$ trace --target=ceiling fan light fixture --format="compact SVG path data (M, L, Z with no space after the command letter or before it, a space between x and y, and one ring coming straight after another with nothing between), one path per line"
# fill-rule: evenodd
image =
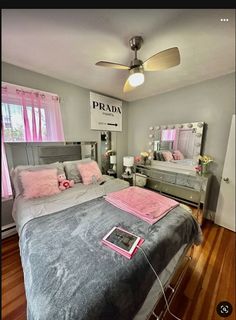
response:
M143 70L139 67L135 67L137 68L132 68L130 71L130 75L128 79L129 83L132 87L135 87L139 86L144 83L144 77Z
M144 39L140 36L133 36L129 41L130 47L134 52L134 58L131 62L129 66L112 62L104 61L100 61L96 63L96 65L116 69L125 70L129 70L129 75L125 82L123 88L123 92L127 93L133 90L144 83L144 72L149 71L158 71L167 69L176 66L180 64L180 55L178 47L173 47L162 51L155 54L149 58L144 62L137 57L137 51L140 49Z

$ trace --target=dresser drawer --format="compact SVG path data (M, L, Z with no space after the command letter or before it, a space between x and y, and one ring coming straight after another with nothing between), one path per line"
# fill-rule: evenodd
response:
M151 170L149 174L150 177L154 179L170 183L175 184L176 180L176 175L174 174L164 172L160 171Z
M192 203L198 205L200 201L204 206L204 210L206 210L208 196L211 177L211 175L204 176L192 175L188 175L178 172L161 170L150 166L143 167L141 166L135 166L135 171L143 174L147 176L147 182L146 186L147 188L161 192L165 195L171 197L175 197L181 200Z
M193 177L186 175L181 174L177 174L176 177L176 184L181 185L179 186L184 186L200 191L201 189L201 185L202 183L198 177Z
M141 167L137 167L136 171L142 174L146 175L146 176L156 180L157 181L162 181L175 184L176 180L176 174L174 173L168 173L163 171L143 168Z
M147 182L146 186L151 189L158 191L161 191L161 182L156 181L151 179L148 179Z
M164 193L186 200L196 203L197 203L201 200L199 200L200 196L200 192L199 192L195 190L191 190L183 188L178 187L178 186L162 183L162 187L161 191Z
M151 170L146 169L141 167L137 167L136 170L137 173L143 174L149 177Z

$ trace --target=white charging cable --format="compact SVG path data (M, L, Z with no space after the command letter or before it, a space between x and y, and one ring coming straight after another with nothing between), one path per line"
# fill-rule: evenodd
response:
M139 246L137 246L142 252L147 261L150 266L156 277L159 282L161 289L162 290L165 301L167 308L168 311L175 319L180 320L181 320L181 319L174 315L170 310L169 306L164 290L163 286L159 277L155 270L151 264L144 250ZM158 317L157 318L158 320Z

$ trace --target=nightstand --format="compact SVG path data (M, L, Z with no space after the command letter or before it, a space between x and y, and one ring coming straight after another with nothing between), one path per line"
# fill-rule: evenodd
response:
M110 169L107 171L107 175L112 176L115 178L117 178L117 174L114 170Z
M133 185L133 174L129 175L128 175L124 173L122 175L122 179L126 181L128 181L131 186Z

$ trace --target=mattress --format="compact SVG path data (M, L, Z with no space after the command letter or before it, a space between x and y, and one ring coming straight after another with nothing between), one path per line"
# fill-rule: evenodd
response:
M49 214L63 210L76 205L105 195L111 192L117 191L128 187L129 183L121 179L115 179L112 177L103 174L103 176L105 183L101 185L97 184L84 185L83 183L79 183L75 184L73 188L69 188L58 194L49 197L45 197L26 200L20 194L14 201L12 215L14 220L16 224L16 231L20 234L22 227L30 220L37 217Z
M26 291L28 320L55 319L86 319L143 320L149 315L161 293L160 288L155 281L155 276L145 262L141 252L136 253L135 257L129 262L123 257L107 248L102 247L99 242L112 226L118 225L145 238L143 249L149 253L149 257L165 285L174 271L186 245L193 243L200 243L201 233L199 226L191 215L185 210L179 207L175 208L165 219L152 226L106 202L102 197L112 191L117 191L128 186L126 181L118 179L108 178L103 185L95 185L85 186L77 183L74 188L68 189L60 194L46 198L30 200L25 200L21 196L16 199L14 205L14 217L20 237L19 243ZM94 276L99 269L99 278ZM145 277L139 277L144 271ZM109 298L104 298L106 292ZM102 292L97 292L97 287ZM94 258L94 264L90 264Z

